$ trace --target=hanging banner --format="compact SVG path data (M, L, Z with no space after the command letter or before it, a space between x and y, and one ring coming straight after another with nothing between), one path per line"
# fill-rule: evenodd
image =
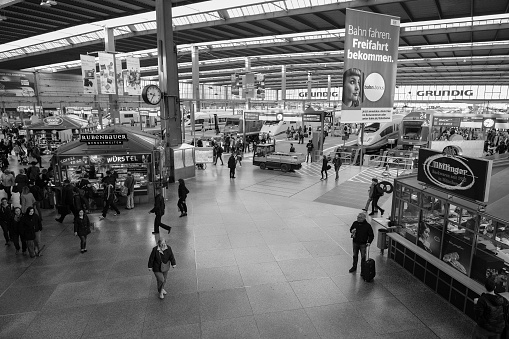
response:
M240 90L242 87L242 81L240 75L236 74L232 74L231 77L231 94L234 95L240 95Z
M242 82L243 86L242 98L253 98L254 96L254 87L255 77L253 73L246 73L243 77L243 78Z
M392 121L393 102L395 90L399 39L400 18L396 17L355 10L347 9L346 16L345 30L343 88L341 122L346 123L383 122Z
M0 96L12 96L31 97L35 96L35 77L33 73L16 71L0 70Z
M80 55L82 75L83 89L83 94L98 94L96 75L96 62L94 56L84 55Z
M128 95L141 95L142 90L141 87L141 77L140 62L139 58L126 57L126 64L127 70L123 73L124 77L124 92Z
M120 95L124 95L124 87L123 74L122 63L121 59L117 58L115 58L116 62L116 71L117 89L117 93Z
M254 87L256 95L256 98L263 99L265 98L265 75L263 74L256 74L255 78Z
M100 94L116 94L115 82L114 59L114 55L107 53L102 53L98 53L99 61L99 73L100 85L101 91L100 89Z

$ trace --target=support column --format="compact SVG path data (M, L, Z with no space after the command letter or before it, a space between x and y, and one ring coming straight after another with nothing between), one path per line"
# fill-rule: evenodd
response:
M282 72L281 85L281 99L283 103L283 109L286 109L286 73L287 67L286 65L282 65L281 72Z
M248 57L246 57L245 60L245 72L247 73L251 72L251 59ZM248 111L251 107L251 99L246 97L246 105L245 107ZM247 84L243 84L244 87Z
M328 83L327 92L327 97L328 107L331 107L331 102L330 104L331 98L331 75L328 75L328 80L327 85Z
M312 73L310 72L308 72L307 87L307 99L310 100L311 100L312 81Z
M116 75L117 77L117 72L116 68L117 66L116 57L113 63L114 67L115 81L114 80L115 90L116 94L108 94L109 101L110 115L110 121L114 124L120 124L120 117L118 99L118 89ZM115 48L114 29L112 28L105 27L105 52L110 53L115 57Z
M192 108L190 113L191 125L191 130L193 141L193 145L195 145L195 112L200 106L200 101L199 66L199 55L198 46L192 46L192 89L193 101Z
M166 147L179 146L182 142L181 117L179 103L179 90L177 60L177 53L173 38L172 13L172 1L156 0L157 45L158 51L158 59L159 85L162 92L163 96L160 106L161 118L161 127L163 131L166 130L165 139L165 143ZM174 175L173 161L171 162L170 175Z

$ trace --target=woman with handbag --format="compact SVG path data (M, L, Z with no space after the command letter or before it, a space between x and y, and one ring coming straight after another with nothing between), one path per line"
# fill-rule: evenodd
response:
M80 238L80 252L83 253L87 252L86 244L87 240L87 235L91 233L90 221L88 217L85 213L83 209L80 209L77 215L74 220L74 234Z
M167 245L165 239L161 238L157 241L157 245L153 248L149 258L148 265L148 269L153 272L156 278L157 282L157 288L159 295L159 299L164 299L164 295L168 293L166 291L164 288L166 281L170 265L174 268L176 267L176 262L171 247Z

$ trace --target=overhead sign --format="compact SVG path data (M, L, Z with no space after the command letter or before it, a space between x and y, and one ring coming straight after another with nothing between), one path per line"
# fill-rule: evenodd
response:
M433 126L436 127L460 127L461 121L461 117L433 117Z
M231 75L231 94L234 95L240 95L240 90L242 87L242 79L240 75L236 73Z
M97 82L96 75L96 64L95 57L90 55L80 55L82 76L83 88L83 94L98 94Z
M134 155L120 155L104 156L105 159L107 164L113 164L134 163L147 163L151 162L151 155L149 154L136 154Z
M311 94L312 99L314 97L319 98L317 97L324 98L328 98L328 93L327 91L321 92L316 92L312 91ZM335 91L334 92L330 92L330 96L333 97L337 97L339 96L339 92ZM298 95L300 97L307 97L308 93L306 92L299 92Z
M242 98L253 98L255 95L255 87L254 89L255 83L255 77L254 73L246 73L243 77L242 83L243 87Z
M87 165L88 163L88 157L86 156L63 156L58 158L61 166L74 166Z
M244 120L247 121L259 121L259 115L261 115L257 112L244 112Z
M124 141L128 141L127 134L80 134L80 142L85 142L89 145L122 145Z
M43 119L44 124L48 126L57 126L62 124L63 123L63 119L59 117L48 117Z
M420 149L418 161L418 173L417 177L418 181L422 182L464 198L484 202L488 202L489 190L492 168L492 161L483 159L447 155L443 153L427 149Z
M305 123L306 122L321 122L322 120L322 114L320 113L303 113L302 117L302 121Z
M393 102L394 98L398 52L400 18L396 17L350 9L346 10L344 56L345 60L343 78L342 113L341 122L348 123L381 122L392 121Z

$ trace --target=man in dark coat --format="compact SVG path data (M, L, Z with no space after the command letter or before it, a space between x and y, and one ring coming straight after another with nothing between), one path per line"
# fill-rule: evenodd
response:
M23 188L24 187L29 185L29 178L26 174L24 169L20 169L19 172L20 173L16 176L15 181L17 189L18 192L21 193Z
M99 220L103 220L105 218L109 208L113 209L115 211L114 216L121 214L117 207L115 203L115 188L114 184L107 182L105 182L104 187L104 193L103 198L105 202L102 212L102 215L101 215Z
M228 167L230 170L230 178L235 178L236 162L235 158L233 154L231 154L228 161Z
M73 187L74 186L70 185L70 181L66 179L63 183L64 187L63 185L61 196L60 211L60 218L56 218L55 220L61 223L64 221L65 216L71 213L75 216L76 212L74 207L73 196Z
M10 236L9 231L13 217L14 213L13 214L12 208L8 203L7 199L2 197L0 205L0 226L1 226L6 243L6 246L10 245Z
M161 222L162 216L164 215L165 211L165 205L164 198L161 193L161 188L157 188L156 193L157 191L157 194L154 201L154 205L153 209L148 212L151 213L155 213L154 226L154 230L151 234L159 234L159 227L166 229L170 234L171 228L171 227Z
M361 253L361 260L364 262L366 259L366 255L367 247L370 245L374 238L373 230L370 224L366 220L366 215L363 213L359 213L355 222L351 225L350 231L353 243L353 265L349 272L352 273L357 270L358 256L359 250Z

